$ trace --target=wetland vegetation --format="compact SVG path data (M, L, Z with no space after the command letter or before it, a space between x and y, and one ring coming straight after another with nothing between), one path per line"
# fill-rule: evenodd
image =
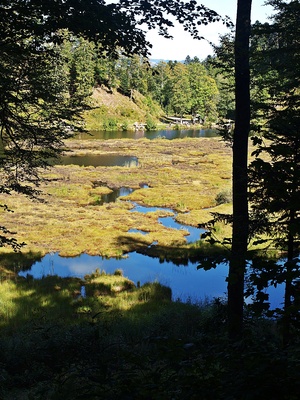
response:
M164 210L146 214L130 211L133 206L128 200L133 201L145 206L165 207L177 211L176 220L183 224L195 226L206 223L211 217L210 212L226 206L217 204L216 199L219 194L231 188L231 151L219 138L201 139L185 138L171 141L160 139L150 141L146 139L138 140L72 140L68 142L69 161L74 156L99 155L115 155L136 157L139 163L130 167L110 166L99 166L57 165L42 174L44 179L40 186L41 191L40 202L33 201L20 195L2 196L3 201L15 212L6 214L6 223L8 228L17 230L17 237L19 241L27 243L22 252L30 251L45 254L49 252L58 252L65 256L73 256L85 253L107 257L117 257L141 247L146 248L155 241L161 249L174 249L178 246L191 252L196 251L194 245L186 243L184 230L167 229L158 223L158 218L167 215ZM101 199L113 191L122 187L134 189L131 193L115 202L102 203ZM147 239L139 234L127 233L131 229L138 229L148 232Z

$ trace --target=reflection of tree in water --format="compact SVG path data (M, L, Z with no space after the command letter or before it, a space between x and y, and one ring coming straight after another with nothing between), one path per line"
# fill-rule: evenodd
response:
M141 238L124 236L120 236L119 240L122 244L126 243L128 247L133 249L138 253L155 259L155 258L159 259L159 264L168 263L172 263L177 266L187 266L190 264L199 264L200 268L203 261L209 259L215 261L215 265L211 264L211 268L215 268L217 264L225 261L227 255L218 248L214 250L214 254L212 254L212 249L207 248L207 252L205 246L197 246L197 241L192 246L184 245L164 246L160 245L156 242L149 246L148 242Z
M79 156L81 155L64 156L60 158L60 165L71 165L86 166L84 167L91 166L97 167L100 166L106 166L108 167L113 166L130 167L134 167L138 166L138 158L134 156L113 155L101 154L96 155L91 155Z
M106 203L116 202L117 199L121 196L125 196L130 194L131 192L132 194L133 189L129 188L122 187L120 188L111 190L113 191L107 194L102 194L101 197L99 204L102 205Z
M15 272L26 271L30 269L35 262L37 262L41 261L43 256L39 253L29 252L27 253L11 252L10 253L2 254L0 256L0 264L2 268L9 270L15 273Z

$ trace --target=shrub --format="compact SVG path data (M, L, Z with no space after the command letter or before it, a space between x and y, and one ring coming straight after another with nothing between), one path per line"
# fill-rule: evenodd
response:
M147 131L154 130L156 129L156 123L152 118L148 116L146 120L146 127Z
M134 114L134 110L133 110L129 108L123 107L121 108L120 106L120 108L116 110L119 111L120 115L124 117L132 117Z
M225 189L217 194L215 200L217 204L218 205L222 204L229 203L232 201L232 193L231 189Z
M122 131L127 131L128 130L128 126L129 126L127 121L123 123L122 123L121 127Z
M117 129L118 126L117 121L115 118L106 118L108 119L104 119L103 124L102 122L103 130L107 131L105 130L113 130Z

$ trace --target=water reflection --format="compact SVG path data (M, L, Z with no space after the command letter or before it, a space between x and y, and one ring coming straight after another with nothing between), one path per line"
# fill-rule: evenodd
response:
M167 228L178 229L182 229L190 233L186 237L187 242L190 243L200 240L200 235L206 231L204 229L198 228L188 225L180 224L175 220L176 214L172 209L156 207L150 207L142 206L136 203L133 203L135 207L130 210L132 212L136 211L141 213L154 212L159 210L164 211L171 212L174 216L161 217L157 220Z
M113 189L111 193L101 195L101 198L100 205L102 205L106 203L116 202L116 200L120 197L130 195L128 194L132 193L133 189L124 187L122 187L118 189Z
M201 137L214 137L218 135L218 129L185 129L181 130L165 129L166 130L148 131L92 131L88 133L80 133L74 138L84 140L99 139L103 140L114 139L133 139L148 138L146 139L164 138L170 140L180 138L190 137L194 138Z
M197 264L190 263L186 266L178 266L170 262L166 262L162 265L158 259L145 256L136 252L132 252L127 258L119 259L104 259L98 256L91 256L84 254L75 258L65 258L61 257L56 253L47 255L40 261L35 263L29 272L20 272L20 276L25 276L29 273L36 278L40 278L46 275L56 274L62 277L83 277L98 268L104 270L108 273L112 273L117 269L122 269L125 276L137 284L138 280L141 284L151 281L152 282L156 280L171 287L174 300L179 299L183 301L218 297L224 297L226 290L226 284L225 279L227 275L227 267L224 263L219 268L208 271L201 270L197 270Z
M62 156L60 159L59 164L64 165L92 166L96 167L101 166L110 166L133 167L138 167L138 158L134 156L111 155L103 154L101 155L95 155L75 156L77 155L71 156Z
M166 227L167 227L175 229L181 229L185 230L189 232L189 234L186 238L187 242L190 243L200 240L200 235L205 232L205 230L200 228L193 227L191 226L178 223L173 217L162 217L158 220Z
M87 274L94 272L97 268L111 274L117 269L122 269L125 277L126 276L136 284L157 281L168 286L172 289L172 296L173 300L179 299L184 302L188 300L195 301L210 299L217 297L226 297L227 287L226 279L228 272L228 263L220 263L217 268L206 271L202 269L197 269L197 263L189 262L187 266L177 265L171 262L165 262L162 264L158 258L153 258L133 251L127 258L117 259L104 259L99 256L91 256L84 254L77 257L71 258L60 257L57 253L48 254L39 261L35 262L29 271L23 271L18 274L25 277L29 274L38 279L48 275L57 275L63 277L77 277L82 278ZM275 289L272 285L267 291L270 296L271 309L282 307L284 290L284 285L278 285ZM247 299L247 303L251 302L251 299Z

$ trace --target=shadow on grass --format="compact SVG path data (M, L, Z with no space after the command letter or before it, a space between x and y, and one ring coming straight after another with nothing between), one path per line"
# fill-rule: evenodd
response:
M21 271L25 271L30 269L34 263L41 260L43 256L41 253L33 252L24 252L26 253L18 252L9 252L0 254L0 275L4 280L6 276L9 277L19 273Z

